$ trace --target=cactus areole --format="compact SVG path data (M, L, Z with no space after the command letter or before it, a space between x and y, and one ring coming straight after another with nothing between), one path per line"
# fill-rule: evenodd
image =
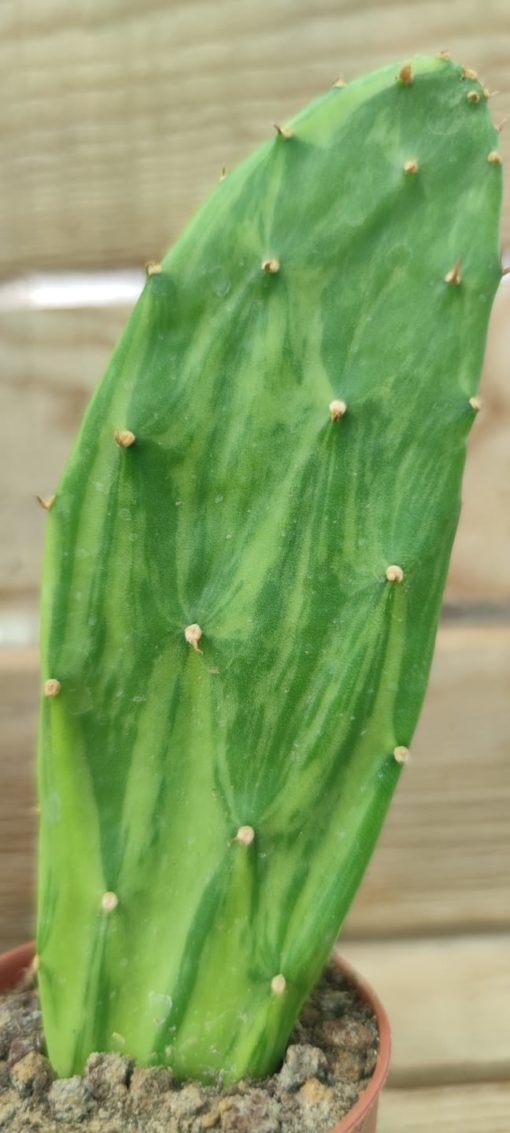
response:
M491 305L501 274L498 241L501 170L486 94L477 80L444 57L418 57L329 90L220 183L161 265L148 265L146 285L85 418L49 514L42 602L42 707L39 762L40 824L38 947L41 1000L49 1055L59 1075L78 1073L92 1050L121 1050L142 1064L169 1063L178 1077L235 1079L266 1074L277 1067L296 1016L322 968L365 870L407 754L424 696L459 503L467 436L476 414L476 396Z

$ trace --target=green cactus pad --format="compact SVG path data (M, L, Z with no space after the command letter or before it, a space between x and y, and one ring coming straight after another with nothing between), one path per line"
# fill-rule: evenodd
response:
M458 516L461 478L492 300L499 281L498 226L501 184L496 135L481 86L446 59L418 57L410 70L399 64L327 93L221 182L161 267L152 273L89 409L48 518L42 629L42 681L52 680L42 704L39 775L41 815L38 950L44 1024L50 1057L59 1074L79 1072L91 1050L120 1050L143 1063L168 1062L180 1076L236 1078L267 1073L277 1064L299 1009L319 974L364 872L399 775L414 730L426 688L447 565Z

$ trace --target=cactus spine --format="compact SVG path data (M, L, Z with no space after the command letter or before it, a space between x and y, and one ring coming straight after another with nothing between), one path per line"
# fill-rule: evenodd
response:
M41 812L38 947L41 996L49 1054L59 1074L78 1072L92 1049L121 1049L143 1063L169 1062L180 1076L235 1078L266 1073L276 1065L302 1002L318 976L368 862L408 750L425 691L446 571L458 515L461 478L492 300L499 280L498 225L502 170L492 157L497 139L481 86L445 58L420 57L329 91L222 181L163 263L148 268L146 287L88 411L49 516L42 608L42 703L39 774Z

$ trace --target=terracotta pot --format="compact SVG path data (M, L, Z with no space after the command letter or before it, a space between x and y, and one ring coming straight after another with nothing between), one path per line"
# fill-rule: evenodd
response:
M345 961L336 952L333 958L341 969L355 984L360 995L370 1006L377 1020L380 1044L378 1057L374 1073L364 1093L348 1114L332 1129L330 1133L376 1133L378 1101L388 1074L391 1050L391 1037L388 1019L383 1007L372 991ZM0 992L15 985L32 962L34 954L34 943L27 943L0 955Z
M30 942L15 948L0 955L0 992L7 990L16 985L31 964L34 956L34 943Z

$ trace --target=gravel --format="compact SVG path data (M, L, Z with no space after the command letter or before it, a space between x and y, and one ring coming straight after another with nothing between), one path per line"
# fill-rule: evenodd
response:
M352 1107L366 1087L377 1061L378 1039L376 1023L367 1005L360 1001L348 979L331 966L311 996L293 1032L281 1068L273 1075L261 1081L243 1081L228 1089L191 1082L176 1084L168 1067L136 1067L131 1059L116 1053L91 1053L83 1075L57 1080L45 1055L37 993L24 987L0 997L0 1130L12 1133L204 1133L207 1129L217 1133L327 1133Z

